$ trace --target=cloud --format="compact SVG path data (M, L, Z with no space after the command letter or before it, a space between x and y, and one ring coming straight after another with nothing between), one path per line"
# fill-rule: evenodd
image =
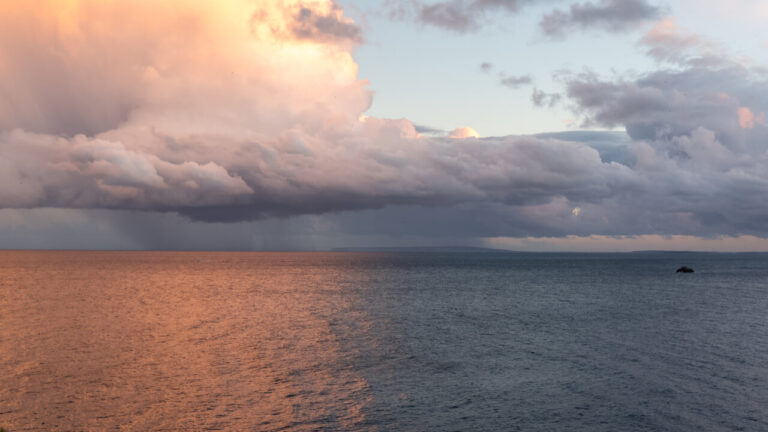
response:
M500 12L510 14L515 13L528 4L534 3L538 0L449 0L427 3L420 1L412 1L407 4L401 2L390 4L390 16L397 19L402 19L408 17L413 18L420 23L459 33L464 33L476 31L480 29L486 16Z
M500 79L500 84L507 87L514 89L520 88L520 87L532 84L533 80L530 75L510 76L503 75Z
M557 9L541 17L539 27L545 35L554 38L560 38L573 29L597 29L612 32L619 32L634 28L643 23L661 17L662 9L649 3L648 0L598 0L594 2L567 2L563 0L451 0L432 2L418 0L389 2L390 16L394 19L412 19L419 23L458 33L469 33L481 30L492 16L517 14L526 7L533 5L548 5L552 3L569 3L569 8L565 10Z
M292 31L297 38L321 41L350 41L356 43L362 42L361 29L351 19L343 17L343 12L335 1L331 5L330 10L325 12L318 12L309 7L301 7L294 19L292 27Z
M734 235L747 234L765 236L768 231L760 216L768 210L768 176L764 168L768 155L765 145L768 135L763 113L768 109L768 75L763 68L750 65L728 55L709 59L713 48L701 36L670 31L666 22L662 36L658 25L641 42L649 47L651 56L674 60L674 67L637 75L622 75L606 78L590 73L575 74L566 79L566 91L574 113L580 116L585 127L624 127L632 142L631 147L635 157L633 172L643 178L642 192L634 195L632 200L612 199L603 203L599 210L602 214L613 213L629 225L641 224L637 217L641 215L645 220L647 233L706 235L723 234ZM582 206L582 218L593 210L589 206Z
M715 42L701 35L680 27L674 18L669 17L656 23L639 41L639 45L646 48L647 55L661 63L683 66L716 67L728 67L749 60L736 58L729 52Z
M459 32L464 32L475 29L478 26L476 14L470 12L471 6L460 1L451 1L425 5L421 6L419 13L419 19L424 23Z
M171 225L178 215L197 221L238 224L282 218L333 227L339 235L479 237L660 234L768 236L764 215L768 213L767 128L763 121L768 102L765 71L728 57L715 61L688 61L706 57L706 45L682 44L671 67L640 75L618 75L607 78L588 72L566 76L564 92L547 94L534 89L533 100L541 105L555 104L561 96L587 127L623 128L627 133L569 133L481 138L467 129L450 134L459 138L423 136L410 120L363 117L373 98L352 57L358 34L323 20L352 25L333 1L265 1L235 0L214 4L201 0L111 2L80 0L61 5L60 1L0 2L0 146L0 207L8 209L119 209L119 225L137 214L147 215L146 223L168 216L162 226ZM669 40L650 33L641 43L650 50ZM484 8L510 8L514 4L483 2Z
M429 126L414 124L414 128L417 133L422 134L433 134L444 135L445 131L440 129L434 128Z
M562 37L569 31L573 29L598 29L613 32L619 32L634 28L639 24L657 18L662 14L659 7L651 5L647 0L599 0L595 2L572 3L568 10L557 9L543 16L540 22L540 27L543 33L550 37Z
M499 236L479 238L467 236L465 232L456 229L462 221L454 219L455 215L445 216L445 209L429 213L429 209L408 208L396 213L385 209L386 217L379 211L301 217L225 224L193 222L169 213L129 212L90 210L40 209L28 210L0 210L0 242L8 248L66 249L71 248L94 249L207 250L326 250L338 247L395 246L432 245L436 246L471 245L519 250L547 251L644 250L702 250L743 251L768 250L768 240L752 236L726 237L663 236L659 235L617 236L512 237ZM405 216L410 224L421 220L425 228L440 226L426 235L403 234L395 224ZM387 234L376 233L364 227L383 222ZM472 224L463 221L463 226L485 224L490 221L478 213ZM414 215L423 212L419 219Z
M466 138L480 138L479 132L470 127L462 127L455 129L449 133L448 137L451 138L461 139Z
M71 9L60 8L57 2L3 4L0 86L14 98L0 110L0 157L3 164L0 206L8 208L90 208L174 212L204 221L234 221L366 209L409 204L433 206L488 202L519 204L546 202L554 197L598 200L637 180L626 166L602 162L598 152L586 145L532 137L509 137L467 141L419 135L412 122L360 117L372 100L351 56L350 34L322 21L326 17L349 25L334 2L258 2L232 0L222 7L202 1L169 1L158 7L154 2L106 3L95 0L81 0ZM116 92L107 99L87 86L96 80ZM35 71L58 69L59 86L46 86L49 76ZM458 137L477 136L476 132L461 129ZM115 117L103 118L101 112L116 112Z
M668 18L656 23L652 29L641 39L640 44L645 45L648 49L647 54L652 57L660 61L668 61L680 63L685 63L687 59L687 53L692 50L706 46L706 41L699 35L682 30L678 27L674 18Z
M533 78L529 75L509 75L504 72L499 72L498 75L499 84L512 89L517 89L524 86L531 85L533 82ZM494 66L490 63L482 63L480 66L481 71L485 73L490 73Z
M583 124L587 126L617 127L624 126L631 137L638 140L660 140L690 133L701 126L716 132L719 139L736 149L742 144L753 142L761 138L763 130L756 128L751 136L744 136L741 123L750 119L745 109L755 112L765 112L768 93L765 88L766 77L761 71L745 69L738 65L722 68L710 68L694 67L682 70L660 70L635 78L603 79L591 73L581 74L571 77L566 86L569 99L575 103L574 110L583 116Z
M739 124L742 129L752 129L758 124L765 125L766 120L765 113L761 111L757 116L747 107L740 107L737 111L738 118L739 120Z
M562 99L562 95L558 93L548 93L538 89L534 88L531 95L531 100L535 107L547 107L551 108L557 105Z

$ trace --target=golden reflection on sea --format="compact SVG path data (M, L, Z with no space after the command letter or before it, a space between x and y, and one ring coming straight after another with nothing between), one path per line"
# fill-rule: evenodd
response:
M349 306L355 296L340 291L346 277L338 266L302 265L302 254L91 252L0 252L0 425L14 432L32 430L279 430L354 429L365 421L364 408L371 397L367 381L354 371L352 354L341 345L332 316L341 316L358 331L367 331L366 317Z

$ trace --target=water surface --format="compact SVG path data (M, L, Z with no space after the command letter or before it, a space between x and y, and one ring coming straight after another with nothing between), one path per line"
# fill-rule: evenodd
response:
M12 430L298 430L420 431L424 430L625 431L768 430L768 254L542 254L46 252L0 252L0 425ZM675 274L680 264L696 268L694 275Z

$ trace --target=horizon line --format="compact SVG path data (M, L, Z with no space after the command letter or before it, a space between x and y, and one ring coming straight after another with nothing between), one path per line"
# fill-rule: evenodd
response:
M662 249L640 250L596 250L592 251L572 250L534 250L530 251L493 248L471 247L463 247L467 250L459 250L451 251L452 247L385 247L379 248L375 247L316 249L141 249L95 248L0 248L0 252L187 252L228 253L421 253L425 254L432 253L473 253L472 249L476 249L474 253L491 254L496 253L519 254L631 254L654 253L729 254L768 254L768 250L734 251L712 250L671 250Z

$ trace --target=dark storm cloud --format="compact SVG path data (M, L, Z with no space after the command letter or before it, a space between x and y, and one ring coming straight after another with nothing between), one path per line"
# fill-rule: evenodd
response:
M172 213L129 211L114 211L87 209L56 209L44 208L27 210L9 209L0 209L0 244L7 249L39 249L174 250L311 250L345 243L329 243L330 239L325 238L321 243L316 243L315 238L318 234L316 221L308 217L299 217L288 220L265 220L256 222L220 223L196 222ZM341 236L342 242L346 240L342 233L334 231L332 237Z
M544 34L551 37L562 37L569 31L573 29L599 29L614 32L619 32L634 28L637 24L658 18L661 14L660 8L651 4L646 0L600 0L596 2L571 3L569 10L555 10L543 16L540 22L540 27Z
M26 208L41 207L101 208L176 211L197 220L230 222L263 218L380 208L387 206L416 204L430 206L452 205L469 202L494 202L515 205L538 204L559 196L580 201L598 201L634 185L638 180L627 166L602 161L598 152L584 144L532 137L512 137L471 140L419 137L408 122L393 123L380 120L368 125L365 135L339 136L333 145L357 149L354 153L335 154L329 149L310 153L280 144L264 146L255 152L232 142L225 147L237 150L231 154L207 154L214 159L206 164L186 162L180 163L127 149L115 141L78 136L73 141L21 132L0 135L4 185L0 190L0 199L6 207Z

